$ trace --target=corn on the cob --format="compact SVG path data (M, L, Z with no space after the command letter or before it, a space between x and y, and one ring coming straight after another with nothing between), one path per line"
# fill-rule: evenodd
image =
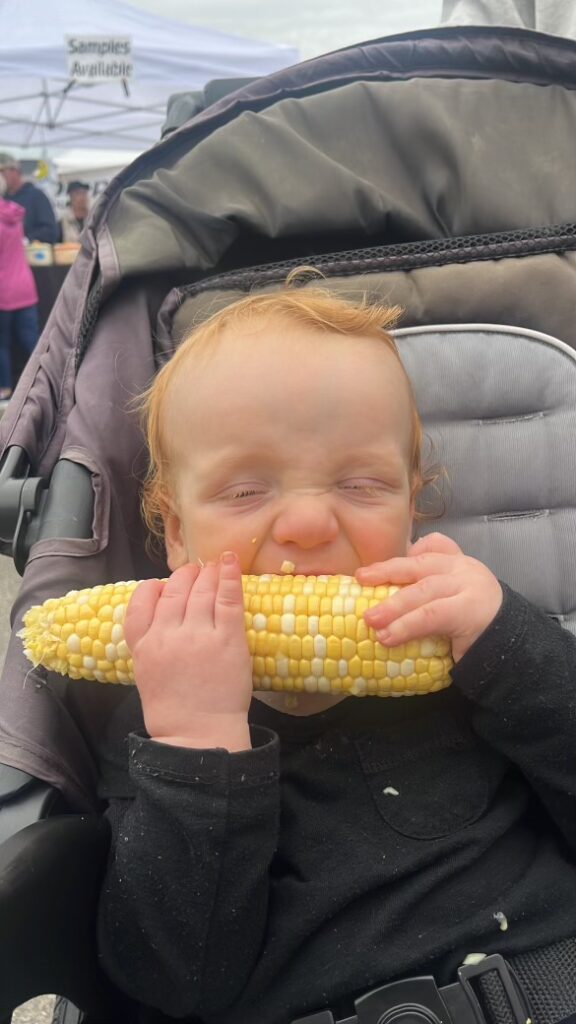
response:
M347 693L354 695L402 696L434 692L449 685L452 662L447 638L429 638L394 648L382 647L364 620L364 611L384 601L397 587L362 587L352 576L261 575L243 577L245 617L249 649L253 659L253 681L255 689L289 692ZM133 682L133 663L124 636L123 625L127 604L138 582L132 581L73 591L58 599L50 599L26 612L22 631L25 653L31 662L70 677L126 684Z

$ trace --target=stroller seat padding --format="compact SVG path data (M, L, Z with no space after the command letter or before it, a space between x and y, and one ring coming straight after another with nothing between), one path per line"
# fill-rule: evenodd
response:
M546 336L527 331L479 325L430 329L409 329L397 332L400 351L415 388L418 403L432 447L432 455L446 467L447 479L441 501L445 509L441 520L424 524L424 533L436 528L451 535L467 553L487 563L500 578L576 632L576 581L573 569L576 557L576 354L566 346ZM434 495L428 496L432 506L439 504Z

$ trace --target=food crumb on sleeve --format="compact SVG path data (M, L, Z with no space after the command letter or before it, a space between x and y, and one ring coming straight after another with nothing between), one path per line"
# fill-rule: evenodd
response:
M499 927L501 931L508 931L508 921L506 915L502 911L498 911L493 914L494 919L498 922Z

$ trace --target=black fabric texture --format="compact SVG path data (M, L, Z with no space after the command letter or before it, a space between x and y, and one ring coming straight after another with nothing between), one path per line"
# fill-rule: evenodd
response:
M133 998L168 1015L223 1024L280 1024L324 1007L351 1006L350 998L386 981L431 972L440 986L454 981L456 968L471 951L514 957L575 936L576 930L576 706L574 698L576 640L508 588L498 617L454 670L453 685L443 692L416 699L349 698L321 714L303 717L284 714L254 699L251 712L253 750L231 754L226 751L177 749L154 742L143 733L137 691L132 691L106 737L100 793L110 799L113 851L102 895L99 929L101 962L114 981ZM555 1024L545 1009L537 1024ZM126 739L127 726L140 731Z

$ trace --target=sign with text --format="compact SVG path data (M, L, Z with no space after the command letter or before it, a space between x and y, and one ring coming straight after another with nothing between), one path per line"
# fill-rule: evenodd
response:
M132 49L132 39L127 36L107 36L95 35L77 36L67 35L65 39L68 63L68 73L72 80L85 83L121 80L130 80L133 76Z

